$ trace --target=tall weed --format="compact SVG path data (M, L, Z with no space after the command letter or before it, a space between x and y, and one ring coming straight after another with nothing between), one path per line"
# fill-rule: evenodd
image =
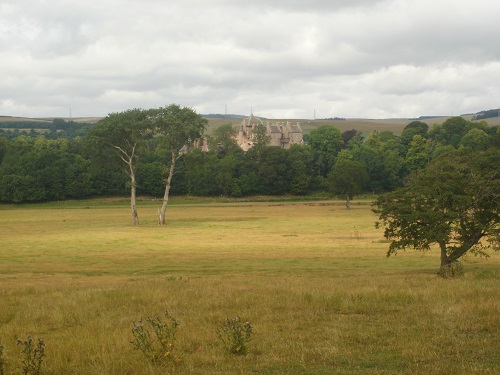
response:
M36 346L32 336L28 336L26 341L17 340L17 344L22 346L23 348L21 352L23 355L22 366L22 373L25 375L40 375L43 359L45 356L45 345L43 339L38 339Z
M132 332L134 339L130 342L134 347L142 352L149 362L156 364L163 364L169 361L176 361L172 353L174 346L176 332L179 324L175 318L166 311L164 319L159 316L155 318L146 318L144 322L140 320L133 325Z
M225 347L230 353L240 355L246 355L248 351L247 343L251 340L252 328L249 322L242 322L240 317L238 316L234 319L227 318L222 326L216 330L219 338L223 343Z

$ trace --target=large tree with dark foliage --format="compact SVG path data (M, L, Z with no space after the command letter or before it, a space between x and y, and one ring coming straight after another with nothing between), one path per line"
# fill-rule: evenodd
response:
M427 138L429 128L427 124L423 122L419 121L411 121L403 130L400 138L401 142L405 147L407 149L412 141L415 135L419 135L425 139Z
M500 250L500 171L497 164L500 159L500 150L494 149L478 153L464 147L464 149L447 153L436 159L425 169L412 175L405 186L379 197L376 202L374 211L379 217L380 222L376 224L385 227L385 237L391 241L387 256L395 254L400 250L411 248L423 251L430 250L432 244L438 244L441 254L441 266L448 266L469 252L486 256L486 249Z
M357 161L347 159L339 158L328 176L329 180L330 191L334 194L341 197L345 197L346 201L346 208L350 210L350 200L353 199L354 195L362 193L365 188L368 181L368 175L364 166L364 165Z
M327 176L334 164L335 158L342 148L343 145L343 141L341 133L337 128L327 125L323 125L318 128L311 131L307 137L307 141L314 153L318 169L318 174L323 177Z

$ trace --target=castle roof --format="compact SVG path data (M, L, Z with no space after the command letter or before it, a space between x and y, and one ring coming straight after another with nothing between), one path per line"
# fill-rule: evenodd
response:
M246 121L246 126L251 126L256 123L263 125L263 123L261 119L257 117L252 113L251 114L247 119L246 117L247 123Z
M273 125L275 124L271 125L270 126L271 133L281 133L280 127L277 125Z

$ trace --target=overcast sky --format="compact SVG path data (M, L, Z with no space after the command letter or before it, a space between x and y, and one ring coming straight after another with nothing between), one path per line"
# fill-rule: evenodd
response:
M270 118L313 118L340 117L388 118L427 115L456 115L500 107L500 0L490 0L150 0L1 0L0 8L0 115L39 117L48 116L73 117L104 116L109 113L134 108L151 108L174 103L194 108L200 114L217 113L254 114Z

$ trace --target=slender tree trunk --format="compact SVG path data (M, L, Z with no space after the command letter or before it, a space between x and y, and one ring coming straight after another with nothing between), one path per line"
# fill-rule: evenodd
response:
M132 221L132 225L137 226L139 225L139 219L137 211L136 202L136 185L135 174L132 169L133 168L130 168L131 172L131 203Z
M139 225L139 219L137 211L136 202L136 183L135 172L137 168L138 161L138 157L135 153L136 144L133 145L130 152L125 151L124 149L119 146L111 144L111 146L117 150L119 156L127 165L129 170L128 174L130 178L131 192L131 196L130 201L132 217L132 225L137 226Z
M175 151L171 151L172 157L171 163L168 176L167 179L164 197L162 207L158 209L158 224L161 225L165 225L165 213L167 208L169 197L169 192L173 175L175 164L176 159L176 155Z
M136 190L135 186L131 188L131 201L132 221L132 225L137 226L139 225L139 219L136 206Z
M447 245L443 242L439 242L439 244L441 252L441 267L445 266L449 266L451 262L447 255L446 246Z
M349 194L346 194L346 208L349 209L350 209L350 203Z

